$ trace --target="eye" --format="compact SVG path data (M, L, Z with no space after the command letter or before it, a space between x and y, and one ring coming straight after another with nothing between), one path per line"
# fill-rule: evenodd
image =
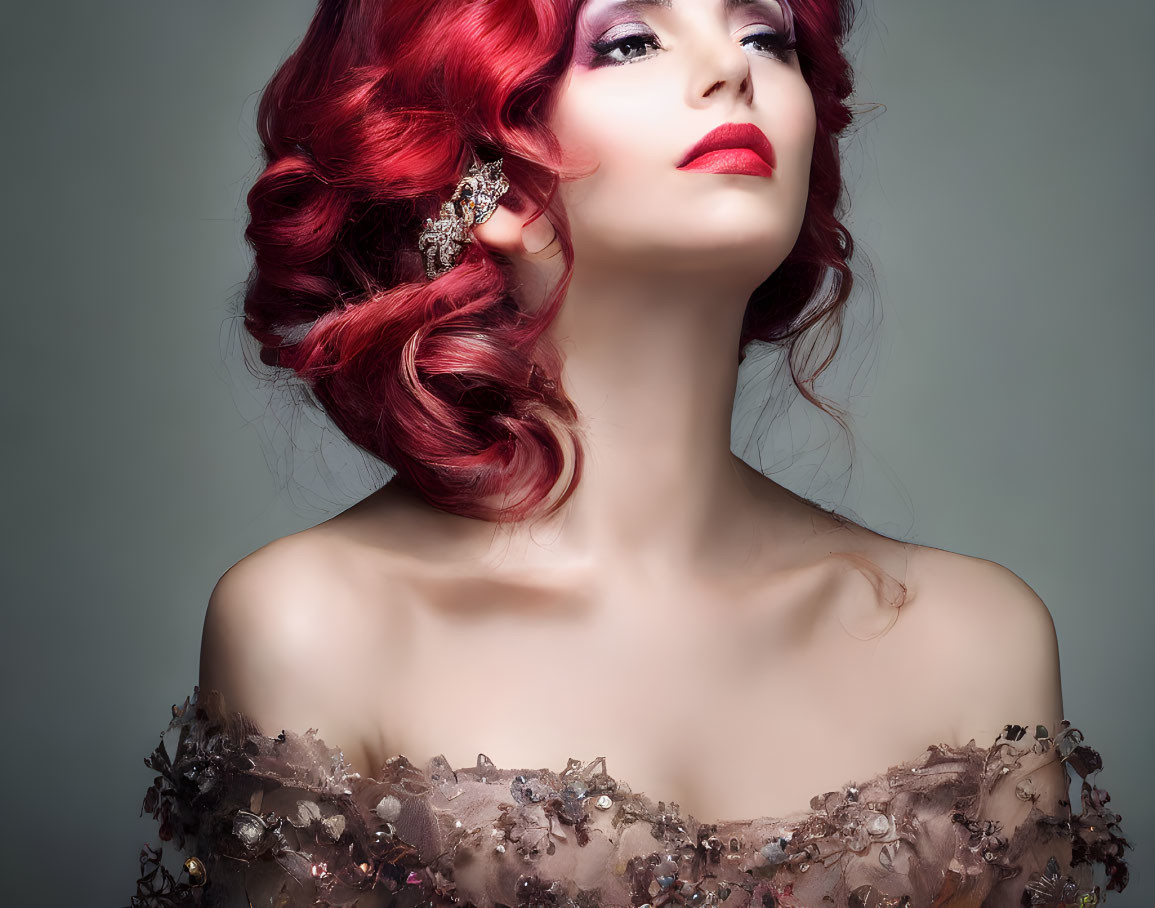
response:
M656 35L650 32L629 34L615 39L604 38L594 42L590 46L595 55L591 62L590 66L614 65L633 62L653 55L645 53L646 48L660 49L660 45Z
M657 50L662 48L656 35L649 31L627 33L614 37L615 28L589 46L594 55L589 65L593 67L630 63L653 56L647 49ZM786 62L796 46L791 33L770 30L747 34L739 39L743 47L752 47L758 52Z
M784 61L789 59L790 52L796 48L796 42L791 40L789 35L778 32L758 32L744 36L740 40L744 47L754 47L760 52Z

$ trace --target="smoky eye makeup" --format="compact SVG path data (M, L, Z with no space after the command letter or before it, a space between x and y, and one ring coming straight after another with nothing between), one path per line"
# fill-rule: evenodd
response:
M615 26L588 45L591 52L587 65L593 68L601 66L632 62L650 55L661 46L657 35L643 24L631 23L620 26Z
M652 13L664 11L657 2L636 2L632 0L620 0L613 2L589 1L584 7L577 24L573 63L580 67L592 68L636 58L658 44L652 23Z
M652 57L663 46L654 26L655 20L670 14L680 0L621 0L606 2L590 0L581 12L575 33L575 50L572 63L581 68L596 68L630 63ZM792 13L786 0L723 0L739 41L743 46L755 48L756 52L784 60L796 46Z

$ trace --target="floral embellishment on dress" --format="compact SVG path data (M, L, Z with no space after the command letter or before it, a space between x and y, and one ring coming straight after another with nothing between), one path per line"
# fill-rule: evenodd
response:
M963 814L956 814L954 819L965 826L968 832L968 846L972 852L988 863L999 863L1008 846L1008 840L999 834L1001 827L999 823L990 820L982 821L968 820Z
M1099 900L1096 892L1080 889L1076 881L1069 876L1062 874L1057 860L1053 856L1048 862L1045 872L1037 877L1035 881L1028 883L1026 889L1029 894L1029 905L1035 908L1042 906L1046 908L1081 908L1098 904Z
M402 755L390 756L372 777L362 777L312 731L264 736L242 715L227 712L217 694L197 692L181 706L146 764L158 774L142 805L157 821L160 837L188 855L172 871L163 865L161 849L144 846L133 908L192 908L244 903L349 908L367 899L390 908L498 908L672 908L685 905L755 908L832 904L860 908L910 908L931 904L1004 902L1046 908L1095 905L1127 885L1126 848L1107 791L1094 784L1103 762L1067 722L1052 736L1047 729L1010 725L992 747L931 745L919 758L811 799L810 810L791 817L702 822L669 800L654 800L608 774L605 758L569 760L563 770L500 768L483 753L470 767L454 768L439 754L419 768ZM1055 779L1081 778L1077 813ZM1103 887L1092 878L1092 870L1106 873Z

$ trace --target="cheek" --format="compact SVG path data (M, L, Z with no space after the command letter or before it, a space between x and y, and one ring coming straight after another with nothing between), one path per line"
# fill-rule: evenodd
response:
M661 143L652 139L669 132L671 113L644 83L631 85L627 91L619 84L608 79L603 83L596 80L568 91L559 100L551 124L563 151L567 168L576 176L585 177L595 182L632 180L647 172L652 179L662 151ZM597 167L597 174L589 173Z
M794 187L793 195L804 203L809 190L809 181L816 131L816 114L812 95L803 81L799 90L782 96L775 119L773 134L780 172L783 178Z
M801 73L795 72L792 78L773 86L767 94L773 96L773 102L767 102L766 115L776 143L780 141L787 146L789 154L811 156L816 126L816 113L812 93Z
M811 94L807 91L798 112L798 128L799 144L807 163L811 159L816 135L816 113Z

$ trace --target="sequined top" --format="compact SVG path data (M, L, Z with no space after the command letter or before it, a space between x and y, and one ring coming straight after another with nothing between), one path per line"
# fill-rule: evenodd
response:
M161 849L145 845L133 908L169 906L441 906L587 908L598 906L848 906L858 908L985 905L1086 906L1127 885L1126 847L1106 792L1095 785L1101 758L1066 721L1056 730L1008 726L990 748L932 745L918 758L812 799L809 811L780 818L705 823L610 776L604 756L585 762L573 758L560 770L500 769L481 753L475 766L454 769L439 755L420 768L400 754L387 760L375 777L363 778L311 731L266 737L243 715L226 711L219 693L198 690L173 712L173 720L146 764L158 773L142 805L159 823L159 839L174 843L184 863L168 868ZM1077 776L1080 811L1073 812L1064 783Z

